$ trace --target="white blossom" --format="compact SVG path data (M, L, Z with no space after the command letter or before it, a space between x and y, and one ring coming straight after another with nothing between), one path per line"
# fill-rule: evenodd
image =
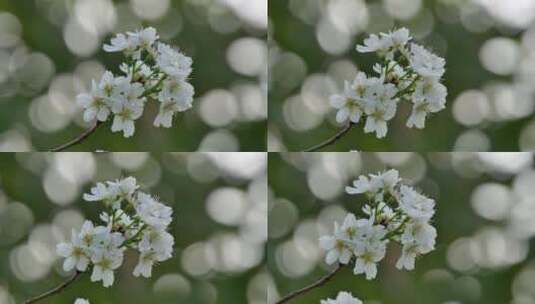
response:
M393 59L394 54L393 51L403 49L405 46L412 38L408 29L402 28L393 32L385 33L380 33L379 36L374 34L370 35L370 37L364 40L364 45L358 45L356 49L360 53L377 52L381 56L385 56L390 59Z
M162 89L158 96L158 100L162 102L171 100L177 104L177 111L183 112L191 108L193 100L194 90L193 86L189 83L183 80L177 79L171 78L173 79L168 79L163 82Z
M156 29L152 27L149 27L144 29L138 30L134 32L129 32L127 33L129 38L134 46L144 48L149 48L153 45L155 41L159 39Z
M134 102L130 102L126 99L123 99L116 102L113 106L113 112L115 115L112 126L111 128L112 132L123 132L125 138L132 137L135 131L135 126L134 121L140 118L143 112L144 106L143 102L138 100Z
M144 277L149 278L152 276L152 268L154 264L156 261L156 254L155 252L151 250L146 250L148 251L143 251L141 252L139 257L139 261L134 270L133 273L134 276L139 277L140 275Z
M102 281L104 287L110 287L114 282L114 270L120 267L122 263L123 259L123 255L117 252L105 251L98 251L94 256L92 260L93 266L93 271L90 278L92 282Z
M356 50L361 53L377 52L383 54L387 52L392 46L392 41L389 39L385 39L385 37L381 37L377 35L373 34L372 33L369 37L364 40L364 45L357 45Z
M425 254L431 251L432 249L424 247L417 243L418 242L413 241L408 243L403 244L402 253L400 257L396 263L396 268L400 269L400 270L404 269L409 270L414 270L415 266L415 261L418 256Z
M159 202L151 196L143 192L139 192L137 198L138 201L135 207L137 212L142 220L148 225L155 228L159 229L167 226L171 223L172 219L172 209Z
M115 75L109 71L105 72L98 84L93 79L90 93L82 93L77 96L77 102L84 110L84 120L88 122L97 120L103 123L112 118L111 132L122 132L124 137L132 137L135 132L135 123L143 114L147 102L151 100L159 101L160 110L154 120L154 126L171 128L174 114L178 112L183 112L192 109L195 91L188 79L192 71L192 59L174 48L159 41L159 36L155 28L150 27L124 34L120 33L111 39L111 43L103 45L106 52L123 52L128 59L119 65L119 69L124 75Z
M106 71L102 76L98 86L101 91L102 89L102 91L107 98L109 98L116 94L115 89L116 91L116 84L117 80L114 76L110 71Z
M425 120L429 113L435 113L444 109L446 101L447 93L447 88L433 78L425 78L416 82L415 90L412 96L413 108L410 116L407 122L407 127L416 127L421 129L425 127Z
M371 80L373 84L369 86L365 97L366 101L365 107L365 111L367 118L364 130L366 133L375 132L378 138L383 138L387 132L387 122L393 118L396 112L397 106L395 99L395 97L397 90L395 86L391 84L383 84L381 79L376 78Z
M357 97L353 89L349 83L345 82L344 94L340 95L332 95L330 99L330 104L338 110L336 117L336 122L343 123L349 119L352 123L358 123L363 113L363 103L357 99Z
M359 176L358 179L353 181L353 187L347 185L345 189L348 194L363 194L374 195L380 190L381 184L377 182L380 180L375 179L371 179L366 176Z
M112 286L115 279L114 272L122 265L125 251L131 249L138 251L140 256L138 265L134 269L134 276L150 277L155 263L164 261L173 257L174 247L174 237L166 230L172 220L172 209L158 201L148 194L139 191L139 185L134 177L128 177L118 180L98 183L91 189L91 193L83 195L85 200L93 202L102 202L109 211L100 213L100 218L105 225L96 225L87 219L82 226L79 233L73 230L70 242L61 243L57 245L57 254L65 258L64 270L69 271L75 268L79 271L86 271L92 267L91 281L96 282L101 280L104 287Z
M134 270L133 275L138 276L151 277L152 268L155 263L164 261L172 257L174 241L173 237L165 231L161 230L148 230L144 235L142 240L139 245L140 254L138 263Z
M371 218L368 220L364 220L365 225L362 224L359 235L353 242L354 246L353 248L355 257L356 257L354 269L354 274L365 274L367 279L370 280L375 278L377 274L377 263L381 261L384 257L386 252L386 245L387 241L382 239L386 235L386 231L383 226L374 224Z
M400 207L406 214L412 218L417 218L430 219L434 214L434 210L435 204L434 200L428 198L419 193L410 187L403 184L400 189Z
M64 271L70 271L73 269L80 271L85 271L89 263L90 259L87 255L86 247L83 244L82 240L78 234L73 229L70 243L62 243L58 244L56 249L58 254L63 257L66 258L64 262L63 267Z
M441 110L444 106L446 101L447 93L447 89L444 85L440 83L438 79L430 77L419 79L416 83L414 92L411 98L419 100L422 99L426 101L431 104L436 104L437 107L442 107L439 109L437 111Z
M90 191L92 193L86 193L83 195L83 199L87 201L114 201L117 195L118 194L108 187L103 183L97 183L95 187L92 187Z
M330 236L324 236L320 238L319 243L321 248L327 252L325 259L327 264L331 265L337 262L341 264L348 264L353 254L351 247L349 247L349 240L342 238L341 235L340 230L337 223L335 223L335 230L334 235Z
M111 182L108 182L109 187L114 190L112 190L112 191L121 198L124 199L129 200L134 194L137 189L139 189L136 178L130 176L130 177L125 178Z
M175 113L179 112L180 108L178 103L172 100L161 101L159 112L154 121L153 124L156 127L161 127L170 128L172 125L173 118Z
M408 120L406 125L410 128L415 127L421 129L425 128L425 122L427 117L429 113L435 113L443 109L445 105L441 105L430 103L424 99L413 99L413 106L411 114Z
M406 225L403 233L401 236L401 242L404 244L412 243L414 242L422 248L427 249L428 252L434 249L437 233L436 228L431 225L427 220L420 218L415 219L410 219Z
M103 90L98 86L94 80L92 82L92 88L90 93L83 93L77 96L77 104L85 109L83 117L86 122L94 121L95 119L99 121L106 121L111 112L109 103L105 95Z
M91 242L89 247L95 252L112 252L117 253L121 250L120 246L121 246L125 239L121 233L117 232L112 232L111 227L107 226L98 226L93 229L91 238Z
M135 48L135 44L133 40L129 39L125 34L120 33L115 36L115 37L111 39L111 44L104 44L103 49L107 52L119 52L127 50L132 50Z
M371 182L378 186L375 186L382 189L383 189L388 192L393 192L395 187L397 186L400 181L399 173L397 170L391 169L384 172L377 174L378 175L371 174Z
M354 272L356 274L365 274L367 280L371 280L375 278L377 274L377 263L381 261L384 257L386 252L386 246L382 244L373 244L367 245L360 243L358 243L355 250L356 259L355 263Z
M362 300L361 302L358 298L352 297L354 296L350 293L342 291L337 295L336 299L331 299L321 300L320 304L362 304Z
M367 133L376 133L377 138L383 138L387 135L388 127L387 122L392 119L395 115L396 110L397 106L395 102L390 101L386 103L376 103L372 104L366 108L366 114L368 115L365 126L364 131Z
M154 122L154 126L158 127L162 126L167 128L171 127L174 114L178 112L183 112L188 110L192 107L194 92L193 86L186 81L174 79L165 80L161 91L158 96L158 100L160 101L160 110Z
M177 51L170 46L163 43L159 43L157 49L158 57L156 58L156 62L158 66L163 72L172 77L184 80L189 76L192 70L191 66L192 62L191 58L186 56L180 52Z
M174 243L174 239L171 234L164 230L160 229L149 228L144 232L140 242L139 243L139 247L140 251L144 251L151 250L157 253L161 260L170 258L172 254L173 250Z
M386 38L391 40L392 46L394 48L401 49L405 47L405 46L412 38L408 29L406 28L401 28L397 30L388 34L381 34Z
M375 207L376 208L372 208L368 203L362 208L363 212L371 218L375 218L377 222L382 223L388 222L392 220L396 214L394 210L383 201L379 201ZM388 223L387 230L392 231L394 227L398 227L393 223Z
M361 218L352 213L347 214L341 226L335 221L333 234L320 237L319 245L326 253L325 258L326 264L348 264L354 261L353 270L355 274L364 274L369 281L377 276L379 262L383 261L389 242L397 242L403 247L402 254L397 263L397 268L410 270L414 269L415 259L434 250L437 236L436 228L430 223L434 212L435 202L419 193L412 188L404 184L397 170L391 169L375 174L361 175L353 182L353 186L346 187L346 193L351 194L364 194L369 201L362 209L365 216Z
M343 224L340 228L340 234L342 239L351 240L357 236L359 225L359 223L356 218L354 214L349 213L344 220Z
M118 215L113 216L107 213L108 212L102 212L99 217L105 223L110 225L112 224L115 226L111 228L120 227L121 227L125 228L134 223L131 217L127 214L123 212Z
M360 101L364 101L367 95L367 90L368 88L373 82L369 80L368 79L365 73L361 72L358 72L355 78L351 84L350 88L352 91L351 97L352 95L356 100Z
M77 298L74 303L75 304L90 304L90 303L87 299Z
M355 124L364 121L364 133L375 133L377 138L384 138L388 132L388 123L395 117L399 105L405 102L409 102L413 105L411 114L406 125L410 127L424 128L426 117L431 113L436 113L446 108L447 88L440 82L445 71L445 60L413 42L409 30L405 28L386 33L373 34L364 40L364 45L357 45L357 51L363 53L374 52L382 58L382 62L374 64L372 70L377 73L377 77L368 76L363 72L358 72L356 77L352 83L345 82L343 93L330 96L330 105L336 109L336 122L341 123L349 121Z
M139 53L136 52L138 48L146 49L150 48L153 44L159 37L155 29L151 27L143 29L133 32L129 32L125 35L121 33L116 35L115 37L111 39L111 44L105 44L102 48L107 52L124 52L130 55L135 55L136 58Z
M139 187L135 178L133 177L128 177L123 179L109 182L105 183L97 183L96 186L91 188L90 194L87 193L83 195L84 200L89 201L102 201L106 203L114 205L114 207L119 207L115 204L124 199L129 200L135 192Z
M421 46L413 43L410 48L410 63L412 68L420 75L424 77L433 77L438 78L442 77L445 71L445 60L432 53Z

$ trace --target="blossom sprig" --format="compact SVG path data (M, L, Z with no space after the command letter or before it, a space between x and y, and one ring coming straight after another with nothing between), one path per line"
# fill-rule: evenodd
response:
M320 247L326 251L325 260L327 264L341 264L346 265L354 262L354 274L364 274L369 281L377 276L377 264L385 257L387 246L390 242L398 242L402 247L402 253L396 264L397 269L413 270L415 266L415 259L434 250L437 234L435 227L430 223L435 212L435 201L421 194L409 186L403 184L398 171L392 169L378 174L363 175L353 182L353 186L346 187L346 192L351 195L364 195L368 201L362 208L365 217L359 218L349 212L341 225L335 222L334 227L334 234L320 237Z
M399 104L404 101L412 103L412 112L406 123L407 127L424 129L426 117L431 113L436 113L444 109L446 104L447 88L440 82L445 72L445 60L412 41L409 30L404 27L395 31L378 35L373 34L364 40L364 45L357 45L356 50L361 53L376 53L381 60L372 67L377 76L369 76L363 72L358 72L355 79L344 83L344 91L340 94L331 95L330 104L337 110L336 119L337 123L347 123L356 124L365 118L364 132L369 133L375 132L377 138L384 138L387 134L389 121L395 117Z
M154 28L150 27L138 31L118 34L111 40L111 44L104 44L103 49L107 52L122 52L126 60L118 67L122 75L116 76L107 70L99 81L92 80L91 92L77 95L77 103L85 109L83 117L85 121L105 122L113 115L112 132L123 132L124 137L132 137L135 131L135 121L142 116L146 103L151 100L159 101L159 111L153 123L155 127L171 128L174 113L188 111L193 105L194 87L187 81L192 71L192 59L170 46L159 41L159 36Z
M348 292L342 291L337 295L336 299L330 299L322 300L321 299L320 304L362 304L362 301L355 297L350 293Z
M97 225L86 219L79 232L73 229L70 242L61 243L57 245L57 253L64 258L63 269L67 271L75 270L81 273L92 269L91 282L102 281L104 288L113 285L114 279L114 273L122 264L125 251L130 249L139 252L139 261L133 272L133 276L151 277L153 265L171 258L173 254L174 237L166 231L172 220L173 209L160 202L152 196L139 190L139 186L134 177L128 177L120 180L98 183L87 193L83 197L85 201L101 203L107 211L101 213L100 218L103 224Z

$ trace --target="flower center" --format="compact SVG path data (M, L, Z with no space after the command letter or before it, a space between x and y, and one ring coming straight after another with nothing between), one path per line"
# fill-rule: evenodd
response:
M374 112L371 116L375 118L377 120L383 120L385 114L383 110L378 110Z
M83 254L83 253L82 249L78 247L74 247L73 250L73 256L77 257L81 257Z
M366 87L363 85L358 85L355 89L355 91L359 97L365 96L364 95L366 91Z
M123 109L120 113L116 114L124 118L125 119L130 119L130 118L132 115L132 111L128 108L123 108Z
M105 106L104 99L100 97L94 97L93 100L93 106L96 107L100 107Z
M106 84L104 87L104 91L107 96L110 96L112 94L113 90L113 86L110 84Z
M103 268L105 269L109 269L111 264L111 261L107 259L103 259L97 264L99 265Z
M356 229L354 227L350 227L346 229L346 232L348 236L353 237L356 235Z
M373 263L373 255L372 253L368 251L367 253L366 251L362 257L362 259L363 259L368 263Z

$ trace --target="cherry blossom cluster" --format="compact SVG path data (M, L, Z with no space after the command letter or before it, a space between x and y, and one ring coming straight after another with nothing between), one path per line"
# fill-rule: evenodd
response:
M61 243L57 245L57 253L65 259L63 265L65 271L77 270L82 273L92 268L91 282L102 281L104 288L112 285L114 281L114 271L122 265L125 251L131 249L139 252L139 261L133 272L134 276L151 277L153 265L171 258L173 253L174 237L166 231L172 220L173 210L150 195L141 191L134 177L128 177L123 179L104 183L98 183L91 189L91 193L84 194L83 199L90 202L101 202L107 211L99 214L103 224L98 226L86 219L79 232L73 229L70 242Z
M357 51L361 53L375 52L382 61L373 65L373 71L379 75L375 77L369 77L363 72L359 72L354 80L344 82L344 93L331 96L330 103L337 111L336 119L338 123L350 122L356 124L364 117L367 118L363 129L367 133L376 133L377 138L382 138L386 136L388 129L387 122L394 118L400 101L412 102L412 112L406 124L410 128L415 127L421 129L425 127L425 121L428 114L439 112L445 108L447 93L447 89L441 82L445 69L445 60L432 53L418 44L411 42L412 38L407 28L402 28L393 32L377 35L373 34L368 38L364 40L364 45L357 45Z
M134 32L122 33L111 39L111 45L105 44L103 48L108 52L122 52L126 59L119 67L122 75L116 77L111 71L106 71L98 82L93 80L90 92L77 95L77 103L85 109L83 117L86 122L95 121L105 122L113 115L112 132L123 132L124 137L131 137L135 131L135 126L134 122L142 116L145 105L149 100L157 100L159 104L159 112L153 123L156 127L171 127L174 113L186 111L192 107L194 92L193 86L187 81L192 71L192 59L186 56L172 47L159 41L159 36L154 28L151 27Z
M354 261L354 274L364 274L369 281L377 276L377 265L385 256L388 242L398 242L402 247L402 253L396 264L397 269L413 270L415 266L415 260L418 256L429 253L434 249L437 231L430 223L435 212L435 201L421 194L409 186L403 184L398 171L392 169L375 175L361 176L353 182L353 187L346 187L346 193L353 195L365 195L368 201L362 209L366 217L358 218L352 213L348 213L341 227L335 222L333 235L324 236L320 238L320 247L326 251L326 264L340 263L344 265Z
M336 299L331 299L321 300L320 304L362 304L362 301L357 298L353 297L351 293L345 292L343 291L338 294Z

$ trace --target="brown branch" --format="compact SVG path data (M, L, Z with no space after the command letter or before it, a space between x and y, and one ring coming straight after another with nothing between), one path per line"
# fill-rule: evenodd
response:
M336 268L328 274L320 279L314 283L308 286L293 292L287 295L275 303L276 304L281 304L290 301L295 298L312 290L325 284L331 280L343 267L343 265L342 264L338 264Z
M336 134L327 140L323 142L304 151L305 152L315 152L338 141L339 139L349 132L354 124L350 122L342 129Z
M81 272L76 271L69 279L58 286L38 296L28 299L23 303L27 304L35 303L43 299L53 295L61 292L62 291L72 283L77 280L80 276Z
M98 127L102 125L103 123L99 121L96 121L91 127L75 138L68 142L62 145L57 147L50 150L50 152L58 152L63 151L70 147L80 143L96 131Z

